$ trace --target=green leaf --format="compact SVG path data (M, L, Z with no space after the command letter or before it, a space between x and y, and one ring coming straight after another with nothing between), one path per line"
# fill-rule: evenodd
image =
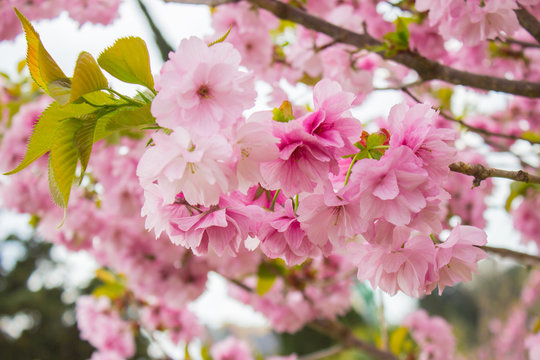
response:
M386 136L384 134L378 133L373 133L368 136L366 143L367 147L367 148L371 150L375 147L383 145L386 140Z
M67 79L59 79L55 80L48 84L49 93L56 101L62 105L66 105L70 102L71 92L71 82Z
M540 134L530 131L526 131L520 136L524 139L533 142L540 142Z
M73 104L63 107L57 102L54 102L43 112L34 128L33 132L30 138L25 156L19 165L14 169L4 174L7 175L14 174L25 168L50 150L55 136L56 131L60 124L61 120L68 118L76 117L95 110L87 104Z
M78 99L82 96L89 93L108 88L108 83L97 63L92 56L92 55L86 52L81 52L77 60L72 81L71 94L69 101L72 102Z
M265 263L260 263L257 274L257 278L256 293L261 296L267 293L271 289L277 278L277 274L276 273L269 264Z
M154 81L151 72L148 50L145 43L141 38L135 37L122 38L117 40L114 45L104 50L98 59L99 65L113 76L125 82L142 85L154 91Z
M512 182L510 186L510 193L507 199L505 204L505 208L507 212L510 212L513 201L518 197L526 194L528 188L532 187L532 185L530 184L525 183L516 181L517 182Z
M117 283L115 284L108 284L102 285L94 289L92 293L95 297L105 296L109 298L110 300L114 300L122 297L125 293L125 286Z
M155 124L155 119L152 115L150 110L151 108L151 104L147 104L141 107L126 107L121 109L110 116L106 128L107 131L113 131L136 127L151 125Z
M398 355L400 355L403 349L405 341L406 341L408 333L408 331L406 327L401 326L394 330L390 336L389 343L390 350L393 354Z
M291 103L289 101L285 100L280 106L279 108L275 108L272 110L273 114L273 120L279 122L288 122L295 119L294 118L294 117Z
M26 58L31 76L38 86L47 92L49 92L48 85L52 81L60 79L68 79L46 50L43 45L38 34L28 20L16 8L15 10L16 14L20 21L25 32L27 43L27 58Z
M232 28L232 25L225 34L216 40L215 40L209 44L208 43L208 47L210 47L216 44L224 42L230 33Z
M60 206L66 210L72 186L74 181L76 168L79 156L79 152L75 142L75 134L80 129L82 124L80 119L71 118L62 121L55 134L50 153L50 172L54 180L55 186L55 199Z
M80 180L81 182L85 172L88 164L93 146L95 142L95 131L98 118L96 114L94 113L82 117L81 121L81 125L75 134L74 138L76 147L78 151L81 164L81 171Z

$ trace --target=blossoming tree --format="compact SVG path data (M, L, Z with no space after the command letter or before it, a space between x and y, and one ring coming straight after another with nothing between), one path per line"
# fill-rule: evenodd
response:
M73 76L66 75L47 51L30 21L53 17L65 9L77 22L113 22L121 0L65 1L0 1L0 39L11 39L24 29L28 46L26 64L36 87L25 97L13 95L14 84L5 79L0 97L3 125L0 157L2 169L11 175L1 186L3 206L32 215L38 232L49 241L75 251L87 250L105 269L99 273L104 283L93 296L79 298L76 316L82 336L97 349L92 359L127 359L135 354L134 331L165 331L175 344L204 338L202 328L186 306L202 294L210 270L231 281L231 294L265 315L276 332L295 332L307 325L336 337L342 349L353 348L376 359L455 359L453 331L443 319L418 311L408 316L389 347L386 333L377 344L358 336L337 318L350 309L352 283L365 280L386 293L421 297L471 279L479 261L491 255L509 257L532 267L540 265L540 257L487 245L484 214L493 176L509 179L508 209L524 241L540 245L540 202L537 149L540 138L540 0L288 0L173 0L169 2L211 5L215 35L205 39L191 37L182 40L155 76L151 73L146 45L139 37L119 38L96 58L84 51L77 59ZM508 359L540 359L539 317L529 312L540 296L539 272L531 270L531 278L506 328L495 331L494 342L463 358ZM503 109L488 113L473 111L457 114L451 98L465 89L481 94L491 90L506 94ZM392 107L385 118L365 119L358 109L374 92L390 89L402 92L404 101ZM489 167L478 148L468 147L463 134L477 133L486 149L515 156L522 168L513 170ZM232 338L214 345L204 357L217 360L254 358L246 344ZM109 86L108 75L140 87L135 95L122 94ZM289 88L300 83L312 93L312 103L294 102ZM255 84L264 83L271 89L264 106L250 111L258 95ZM405 330L413 347L397 340ZM516 147L525 147L531 156L516 155ZM514 339L506 342L496 341L498 336ZM295 353L281 359L297 359Z

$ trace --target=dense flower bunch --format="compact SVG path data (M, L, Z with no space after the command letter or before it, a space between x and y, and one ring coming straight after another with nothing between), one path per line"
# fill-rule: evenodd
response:
M518 79L538 79L539 46L529 46L532 37L521 28L515 11L524 5L531 14L538 14L538 1L490 0L482 1L416 1L413 8L406 2L312 0L286 2L337 26L381 42L381 48L359 48L303 26L281 21L272 14L245 1L218 6L212 14L213 26L222 39L184 38L154 78L116 76L149 88L132 99L125 96L105 97L104 86L96 80L95 98L76 97L59 109L68 113L72 103L111 111L113 101L128 101L118 107L147 109L152 125L129 133L127 123L115 124L121 131L95 146L80 186L73 189L61 228L62 210L49 199L48 163L41 158L0 185L3 207L33 214L39 235L72 251L87 250L105 269L100 278L106 284L92 297L80 297L76 307L81 336L98 349L91 359L124 359L135 355L133 335L139 331L166 332L173 344L184 343L203 336L204 330L187 306L204 292L208 273L213 270L235 283L230 294L265 315L275 331L292 333L315 321L333 321L350 310L353 285L363 280L393 296L399 292L418 298L472 279L480 260L486 258L485 199L494 188L491 180L477 177L472 189L470 176L450 173L449 165L457 161L488 165L484 156L465 144L457 128L449 119L485 136L492 151L510 151L517 139L534 139L540 127L540 107L537 99L511 98L505 108L489 114L473 111L458 119L451 115L453 89L440 83L415 85L420 97L405 98L374 122L364 117L358 107L367 102L376 82L402 86L423 77L405 66L385 60L401 51L461 69ZM503 358L517 352L537 357L539 336L527 311L537 301L540 285L536 272L523 294L521 303L505 322L491 323L492 333L510 340L493 343L483 351ZM75 20L108 23L115 17L119 1L46 2L1 2L0 38L14 37L7 7L16 6L31 19L52 17L65 8ZM13 117L6 111L0 154L0 166L7 171L18 165L33 130L37 131L40 113L60 104L43 95L39 100L22 106ZM408 316L403 323L417 347L418 359L454 359L456 343L449 324L420 310ZM523 237L539 245L538 190L533 184L513 188L506 205ZM231 338L210 347L212 359L254 359L251 348L241 341ZM293 101L289 88L299 82L312 88L310 104ZM257 82L264 82L272 88L265 110L255 108ZM382 15L386 6L401 8L396 25ZM0 105L10 101L8 91L1 91ZM82 165L85 149L75 137ZM521 203L512 207L512 200L521 197ZM451 43L458 40L458 52Z
M57 17L63 10L67 11L70 17L82 25L87 22L109 25L118 16L118 10L121 0L27 0L2 0L0 3L0 40L10 40L16 37L21 31L18 20L12 8L17 8L25 14L30 20L49 19Z

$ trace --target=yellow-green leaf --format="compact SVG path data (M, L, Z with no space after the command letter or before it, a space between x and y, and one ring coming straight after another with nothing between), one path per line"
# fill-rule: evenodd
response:
M91 54L82 51L77 60L72 81L71 90L71 95L69 101L72 102L78 99L82 96L89 93L107 88L108 87L108 83L97 63Z
M390 351L394 354L398 355L402 352L403 346L407 337L408 333L408 328L402 326L393 331L390 337L389 342Z
M60 68L45 49L38 34L28 20L16 9L14 9L22 25L25 32L27 43L27 62L31 76L38 86L49 93L48 86L49 83L55 80L67 78Z
M84 104L73 104L63 107L58 102L54 102L43 112L35 126L29 141L26 153L20 164L14 169L4 174L7 175L14 174L25 168L50 150L56 131L60 124L61 120L72 117L76 117L95 110L91 106Z
M152 90L154 87L154 81L151 72L149 56L145 42L141 38L135 37L122 38L117 40L114 45L104 50L97 60L101 67L115 77L125 82L142 85Z
M59 194L54 195L59 205L65 209L67 207L71 189L75 176L76 168L79 156L79 152L75 142L75 134L80 129L82 124L80 119L71 118L62 121L54 136L50 152L50 171L55 181L55 185Z
M115 113L111 116L109 121L106 126L106 131L113 131L125 129L127 128L143 126L147 125L151 125L155 123L155 119L152 115L150 109L151 104L147 104L141 107L136 107L124 108Z
M67 79L59 79L53 81L48 84L48 90L50 95L57 101L62 105L65 105L69 103L71 95L71 82Z
M75 134L74 138L76 146L79 152L79 156L81 164L81 174L80 178L81 182L88 164L95 139L95 131L98 118L94 113L81 117L81 125Z
M276 280L277 276L275 272L271 269L270 265L262 262L259 266L257 274L257 278L256 293L259 295L263 295L267 293L272 287Z

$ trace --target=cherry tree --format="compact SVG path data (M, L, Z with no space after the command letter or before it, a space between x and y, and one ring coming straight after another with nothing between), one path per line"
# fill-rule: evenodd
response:
M0 1L0 39L10 40L24 30L27 43L26 65L35 87L20 92L21 84L1 79L2 141L0 147L0 166L9 176L0 188L3 207L32 215L36 231L52 243L90 254L103 266L98 275L104 285L77 301L77 320L82 337L97 349L91 359L127 359L135 354L134 332L165 332L171 342L184 344L205 337L203 328L187 306L204 292L208 272L215 271L230 282L230 294L265 315L275 331L293 333L306 326L336 338L341 345L310 357L314 360L352 348L375 359L540 359L540 318L532 310L540 294L540 256L491 245L485 232L487 200L493 189L492 178L504 178L509 194L505 206L524 242L540 246L538 143L540 134L540 0L288 0L167 0L212 7L213 35L206 38L188 37L170 49L146 11L165 59L159 74L152 74L146 42L139 38L104 39L103 52L96 58L86 51L79 54L72 77L65 74L46 49L47 39L41 39L31 22L55 17L64 10L77 22L111 23L117 15L120 0L68 1ZM383 329L379 342L359 336L339 318L350 310L353 284L364 281L390 295L400 292L416 299L471 280L481 259L507 257L532 268L520 300L507 319L493 320L492 341L469 353L458 353L450 324L421 310L408 315L398 329ZM241 340L230 338L214 344L200 356L217 360L256 358L251 349ZM388 109L386 117L366 118L361 110L375 93L391 90L402 93L402 101ZM495 111L461 110L451 104L458 97L483 98L488 91L504 94ZM486 150L515 158L518 169L491 167L485 158ZM109 86L109 77L137 86L136 94L124 94ZM253 109L262 84L269 89L263 105ZM297 101L292 87L310 94L311 102ZM296 353L267 359L297 359ZM476 134L476 145L466 139L471 133Z

